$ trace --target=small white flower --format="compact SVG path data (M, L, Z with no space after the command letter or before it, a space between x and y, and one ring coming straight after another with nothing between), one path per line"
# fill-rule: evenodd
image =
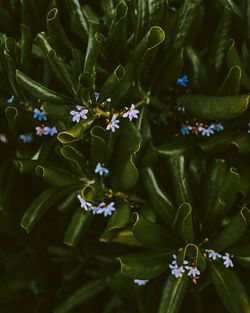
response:
M171 270L171 274L175 276L177 278L182 277L182 276L185 271L184 267L182 266L178 267L177 265L177 267Z
M208 257L213 260L215 260L222 257L222 255L218 253L213 250L206 250L208 249L204 250L208 253Z
M34 129L36 129L36 135L38 136L42 136L44 133L44 128L38 126Z
M116 115L113 115L111 119L111 121L110 119L106 128L108 130L112 130L110 131L115 132L115 129L120 127L118 126L120 125L118 125L120 121L118 120Z
M96 166L95 171L95 173L97 173L101 175L102 177L102 175L107 176L109 174L109 170L106 168L100 165L102 164L98 163Z
M150 280L146 280L134 279L134 283L138 285L138 286L142 286L147 284L149 281Z
M125 109L127 109L125 113L121 116L125 118L127 118L128 117L131 122L133 119L137 119L138 117L139 110L136 109L134 104L133 103L129 109L127 108Z
M98 207L94 207L93 210L93 214L102 214L105 216L103 217L111 216L114 210L115 212L116 208L114 206L114 204L116 203L112 202L108 204L106 204L103 202L99 204Z
M223 263L226 267L227 268L232 267L234 266L229 254L230 253L224 253L226 254L222 257L224 261L224 263Z
M92 204L86 201L81 195L77 195L77 197L80 203L81 207L82 208L86 211L90 211L92 207Z
M6 134L0 134L0 143L6 144L8 141Z
M188 276L192 276L194 278L198 277L200 274L200 272L196 266L185 266L185 267L188 271Z
M208 137L213 134L214 134L214 130L213 127L209 126L208 128L200 127L199 126L198 130L201 134L202 136L206 136Z
M85 108L80 105L76 105L76 109L79 111L72 110L71 112L70 110L70 115L74 116L73 117L72 120L73 122L77 122L77 123L82 119L87 119L87 117L88 109Z

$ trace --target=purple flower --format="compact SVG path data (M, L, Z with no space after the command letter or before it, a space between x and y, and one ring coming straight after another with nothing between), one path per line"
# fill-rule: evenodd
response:
M180 266L178 266L177 261L176 262L177 257L174 253L173 255L173 259L172 262L169 266L169 267L171 270L171 274L175 276L177 278L181 277L182 275L185 271L185 269L183 265L189 264L188 263L185 259L182 265Z
M194 278L198 277L200 274L200 272L196 266L185 266L185 267L188 271L188 276L192 276Z
M146 280L134 279L134 283L138 285L138 286L142 286L147 284L149 281L150 280Z
M250 127L250 121L248 124L249 128ZM248 133L250 133L250 129L248 131Z
M111 216L113 212L114 211L117 209L114 206L115 203L114 202L108 203L110 204L106 204L103 202L99 204L98 207L93 207L93 214L102 214L105 216L103 217Z
M87 117L88 109L85 108L80 105L76 105L76 109L79 111L72 110L71 112L70 110L70 115L74 116L73 117L72 120L73 122L77 122L77 123L82 119L87 119Z
M81 207L82 208L86 211L90 211L92 209L92 205L89 201L88 203L80 194L78 195L77 196L77 197L80 203Z
M47 126L45 127L44 128L44 135L48 135L52 136L57 133L57 129L55 127L51 128Z
M33 140L33 136L30 134L21 134L19 137L22 142L25 143L31 143Z
M227 268L232 267L234 266L229 254L230 253L224 253L226 254L222 257L224 261L223 263L226 267Z
M33 112L33 114L34 112L33 117L38 119L40 121L44 120L45 121L47 120L47 116L45 112L38 110L40 109L35 108Z
M206 250L208 249L204 250L208 253L208 257L213 260L215 260L222 257L222 255L218 253L213 250Z
M199 127L198 129L202 136L206 136L208 137L213 134L214 134L214 130L212 126L207 127L209 128Z
M10 104L12 104L14 102L14 98L16 98L12 95L8 100L7 98L7 102Z
M183 135L189 135L192 129L192 126L188 125L182 125L182 127L180 129L180 133Z
M118 125L120 121L118 120L116 115L113 115L111 119L111 121L110 119L106 128L108 130L112 130L110 131L115 132L115 129L120 127L118 126L120 125Z
M96 166L95 171L95 173L97 173L101 175L102 177L102 175L107 176L109 174L109 170L106 168L100 165L102 164L98 163Z
M189 80L187 75L183 75L181 78L177 79L176 84L182 87L186 87L188 83Z
M138 119L138 116L139 110L136 109L134 104L133 103L129 109L127 108L126 107L126 112L121 116L125 118L127 118L128 117L131 122L134 119Z

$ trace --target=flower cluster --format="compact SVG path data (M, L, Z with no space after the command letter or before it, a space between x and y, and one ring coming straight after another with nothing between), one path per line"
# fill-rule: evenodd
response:
M46 113L36 108L33 110L33 116L34 118L39 120L40 121L47 121L47 117Z
M223 261L223 265L224 264L226 268L232 267L234 266L230 255L229 253L224 253L226 254L222 255L218 253L213 250L206 249L205 252L206 252L209 259L214 261L220 259L224 260Z
M56 134L57 134L58 131L57 131L56 127L53 127L51 128L47 126L43 127L38 126L34 129L36 129L36 134L37 136L41 136L43 135L48 136L48 135L52 136Z
M189 135L193 133L193 134L198 135L209 137L209 136L221 131L224 129L223 125L219 124L203 125L203 123L196 123L196 124L192 126L187 124L182 124L182 126L180 129L180 133L183 135Z
M119 125L120 121L118 118L119 114L120 115L124 118L128 118L131 122L133 119L138 119L138 115L139 111L135 106L133 103L129 108L125 107L125 111L121 113L116 113L112 115L112 116L107 122L106 130L111 130L112 132L116 132L114 131L119 128ZM70 115L72 115L72 121L77 123L81 120L83 120L87 119L87 115L90 111L88 109L80 105L76 105L76 110L72 110L70 111ZM96 101L97 101L99 97L99 93L95 93L95 97ZM111 98L107 98L105 102L111 102Z
M79 194L77 197L80 203L81 207L82 208L86 211L92 211L93 214L98 214L96 215L102 214L105 216L103 217L111 216L112 214L116 209L114 205L116 204L113 202L109 202L111 203L107 204L104 202L102 202L96 206L93 205L89 202L88 202Z
M192 266L188 265L189 263L188 261L184 260L182 264L182 265L179 266L177 263L177 257L174 253L173 255L173 259L169 267L171 270L171 274L175 276L177 278L181 277L183 274L183 273L187 271L187 275L195 279L199 278L200 272L195 263L192 264Z

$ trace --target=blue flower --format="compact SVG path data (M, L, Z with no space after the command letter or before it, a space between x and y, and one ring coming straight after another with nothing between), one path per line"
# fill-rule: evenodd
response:
M206 136L208 137L213 134L214 134L214 130L212 126L207 127L209 128L201 127L198 128L198 129L202 136Z
M227 268L232 267L234 266L230 256L229 253L224 253L226 254L222 257L224 261L223 263L226 267Z
M171 274L175 276L177 278L181 277L185 271L185 269L183 265L189 264L188 263L185 259L182 265L180 266L178 266L177 261L177 257L174 253L173 255L173 259L172 262L169 266L169 267L171 270Z
M95 173L97 173L101 175L102 177L102 175L107 176L109 174L109 170L106 168L100 165L102 164L98 163L96 166L95 171Z
M249 128L250 127L250 121L248 124ZM248 133L250 133L250 129L248 131Z
M105 216L103 217L111 216L114 210L115 212L116 208L114 206L114 204L116 203L112 202L108 204L106 204L103 202L99 204L98 207L92 207L93 210L93 214L102 214Z
M77 196L77 197L80 203L81 207L82 208L86 211L90 211L92 209L92 205L89 201L88 203L80 194L78 195Z
M40 121L44 120L45 121L47 120L47 116L45 112L38 110L40 109L35 108L33 112L33 114L34 112L33 117L38 119Z
M149 281L149 280L134 279L134 283L138 285L138 286L142 286L147 284Z
M23 143L31 143L33 140L33 136L30 134L21 134L19 137L22 142L23 140Z
M223 130L224 129L223 125L219 124L212 124L210 127L212 128L214 132L219 132Z
M186 74L181 77L182 78L177 79L176 84L182 87L186 87L188 83L189 80L187 75Z
M47 126L45 127L44 128L44 135L48 135L52 136L56 134L57 133L57 129L54 127L51 128Z
M115 132L115 129L120 127L118 126L120 125L118 125L120 121L118 120L116 115L113 115L111 119L111 121L110 119L106 128L108 130L112 130L110 131Z
M10 104L12 104L14 102L14 98L16 98L12 95L8 100L7 98L7 102Z
M188 270L188 274L187 275L192 277L195 278L199 277L200 273L200 272L196 266L186 266L184 267Z
M133 103L129 109L127 108L126 107L126 112L121 116L125 118L127 118L128 117L131 122L134 119L138 119L138 116L139 110L136 109L134 104Z
M218 253L213 250L209 250L208 249L204 250L208 253L208 257L213 260L215 260L222 257L222 255Z
M180 133L183 135L189 135L192 129L192 127L193 126L187 125L182 124L182 127L180 129Z
M76 109L79 111L72 110L71 112L70 110L70 115L74 116L73 117L72 120L73 122L77 122L77 123L82 119L87 119L87 117L88 109L85 108L80 105L76 105Z

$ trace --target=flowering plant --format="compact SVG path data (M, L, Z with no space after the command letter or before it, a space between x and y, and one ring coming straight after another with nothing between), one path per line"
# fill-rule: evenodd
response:
M3 239L0 254L1 267L0 300L4 313L16 312L21 304L27 312L43 312L68 313L80 310L95 312L175 313L180 312L208 312L212 309L233 313L248 313L250 285L248 279L250 250L249 241L250 203L249 163L250 145L249 122L250 72L249 34L241 30L249 26L249 1L245 0L238 6L232 1L206 1L196 0L172 1L103 0L98 3L92 1L68 0L62 1L38 0L36 5L31 1L4 1L0 6L0 148L0 232ZM216 12L209 34L204 38L211 12ZM15 18L22 24L13 26L11 21ZM238 30L231 30L234 22Z

